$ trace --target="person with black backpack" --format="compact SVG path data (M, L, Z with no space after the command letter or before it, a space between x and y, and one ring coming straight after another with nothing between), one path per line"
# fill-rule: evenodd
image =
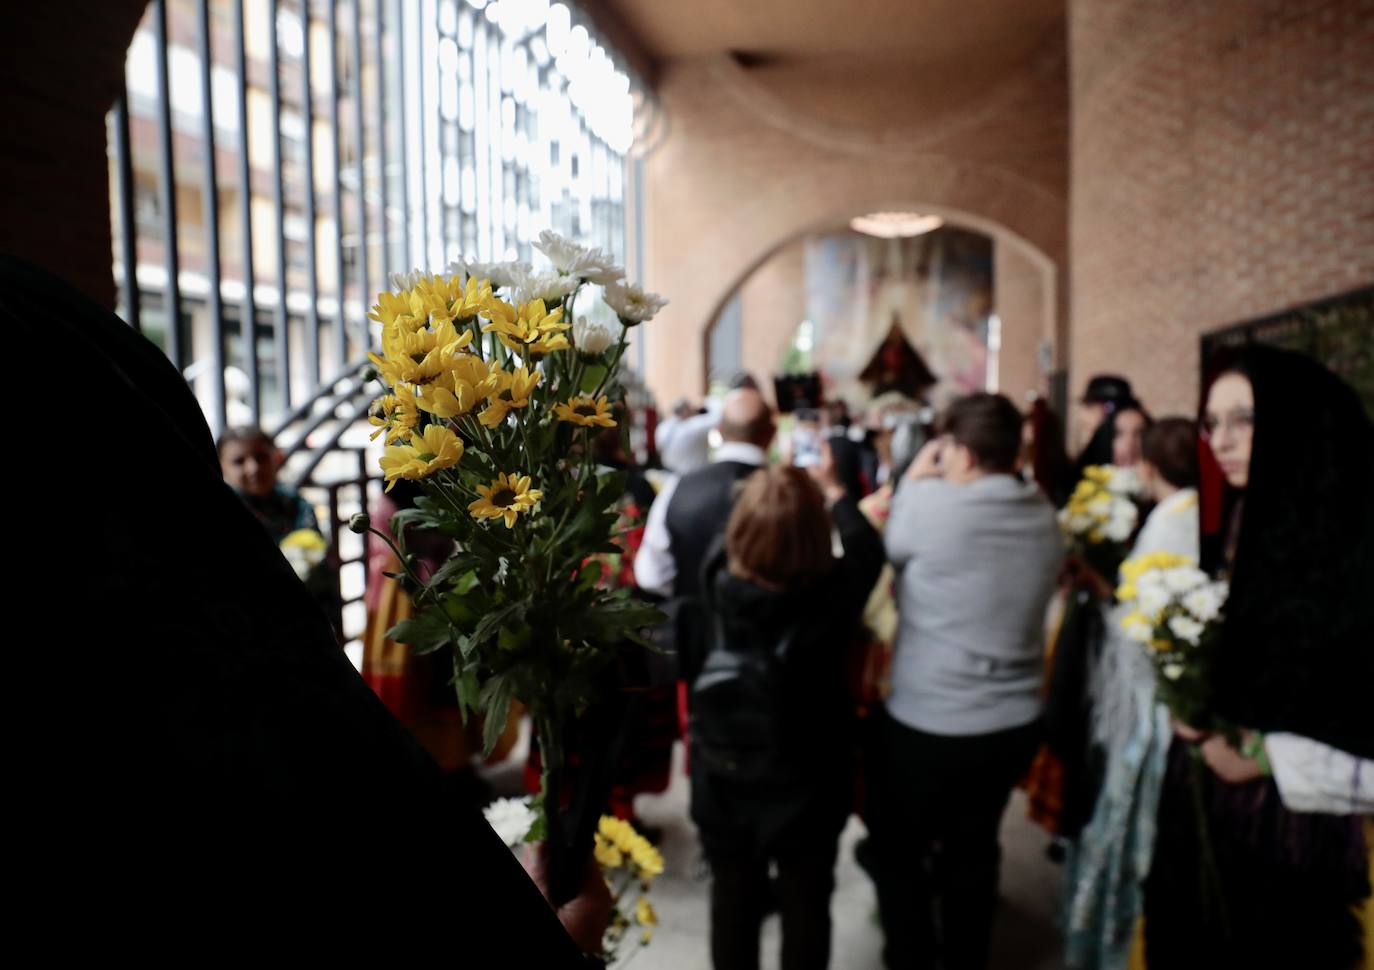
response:
M769 867L776 864L784 970L825 967L829 960L831 926L829 908L838 839L852 806L855 749L853 706L847 691L845 652L885 559L881 540L837 480L828 447L820 463L807 470L787 466L757 471L745 482L723 538L706 562L702 578L712 630L710 647L691 686L691 813L711 865L711 951L715 970L759 967L760 928L769 898ZM836 537L844 554L835 556Z

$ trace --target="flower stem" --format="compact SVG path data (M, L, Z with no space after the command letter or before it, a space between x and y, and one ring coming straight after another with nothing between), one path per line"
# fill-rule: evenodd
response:
M608 365L606 371L596 389L591 395L592 400L598 398L610 379L617 371L622 358L627 341L628 328L621 324L621 334L617 344L616 352L612 360Z

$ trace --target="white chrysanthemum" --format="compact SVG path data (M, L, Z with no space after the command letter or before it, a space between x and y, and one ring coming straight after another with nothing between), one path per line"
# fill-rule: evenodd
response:
M1183 599L1183 606L1199 621L1205 623L1211 622L1219 616L1227 594L1226 583L1210 583L1188 593Z
M1204 630L1204 625L1187 616L1179 615L1170 618L1167 625L1171 632L1180 639L1192 645L1197 645Z
M1070 534L1081 535L1087 532L1095 525L1095 521L1091 516L1075 513L1071 513L1065 510L1063 521Z
M1166 570L1164 574L1164 585L1174 593L1186 593L1206 585L1208 581L1208 575L1201 570L1192 566L1184 566Z
M574 276L561 274L555 271L538 273L529 273L515 283L515 301L518 305L542 299L546 304L559 304L578 287L578 279Z
M573 341L578 351L590 356L598 356L605 353L610 347L614 340L611 330L598 324L590 323L585 316L577 318L573 328Z
M598 248L589 249L549 230L544 230L533 245L543 253L560 273L577 277L583 280L601 285L613 283L621 279L624 274L623 268L615 264L612 257Z
M1181 664L1171 663L1163 666L1162 671L1163 675L1168 679L1172 681L1178 680L1182 675L1185 667Z
M1087 504L1086 509L1087 512L1104 520L1111 515L1113 508L1113 497L1108 494L1100 494Z
M1110 473L1110 479L1107 485L1108 490L1118 495L1129 496L1142 494L1144 490L1143 482L1138 474L1133 468L1117 466L1108 466Z
M603 299L626 326L633 326L651 319L669 302L657 294L647 292L637 286L612 283L604 288Z
M1148 643L1152 637L1153 629L1149 623L1137 614L1133 613L1123 619L1121 626L1128 638L1139 643Z
M407 273L392 273L390 279L394 290L401 291L412 289L421 281L428 278L428 274L417 268Z
M512 287L517 286L533 272L530 264L516 261L487 263L462 260L451 265L461 266L468 276L489 281L492 288Z
M1138 607L1146 616L1157 617L1171 603L1172 597L1168 590L1157 580L1147 580L1144 576L1137 580L1138 602Z
M1129 538L1136 525L1138 514L1137 510L1133 504L1127 501L1119 500L1113 506L1103 530L1109 539L1116 542L1124 542Z
M537 817L525 798L501 798L493 802L484 809L484 815L488 823L507 846L513 847L521 844Z

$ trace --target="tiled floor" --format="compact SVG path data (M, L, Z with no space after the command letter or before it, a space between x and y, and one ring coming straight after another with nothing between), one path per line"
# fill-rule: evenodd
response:
M651 946L636 953L629 964L637 970L709 970L707 883L693 878L699 856L694 828L687 816L688 784L680 769L682 749L677 747L672 786L659 796L640 796L636 810L646 823L663 828L664 875L655 881L651 896L661 921ZM1055 916L1060 887L1060 870L1045 857L1046 835L1026 819L1024 799L1016 793L1003 821L1002 902L993 934L993 970L1049 970L1060 965L1061 951ZM841 842L832 912L834 926L831 965L836 970L881 970L881 931L875 919L876 907L872 884L853 860L852 848L863 833L862 823L852 817ZM778 965L779 929L776 917L765 922L763 941L763 969L774 970ZM493 782L504 792L515 779L509 762L494 773Z

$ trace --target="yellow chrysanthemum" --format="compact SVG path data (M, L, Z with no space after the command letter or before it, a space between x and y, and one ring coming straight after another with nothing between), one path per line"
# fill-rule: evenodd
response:
M475 355L461 354L453 358L449 371L424 387L417 402L419 408L445 419L465 415L498 389L499 382L493 371Z
M598 833L594 837L594 855L597 862L601 867L608 869L619 868L625 863L623 853Z
M421 433L413 436L409 444L388 447L379 461L390 491L397 479L421 480L437 471L455 465L463 454L463 443L452 430L442 425L430 425Z
M472 339L470 330L457 335L450 324L446 322L438 332L420 331L413 334L397 334L383 341L383 357L369 352L369 360L376 366L384 381L393 387L401 383L420 385L432 383L451 369L455 360Z
M608 400L604 395L597 399L585 396L571 398L567 403L557 404L553 410L559 420L576 424L585 427L598 426L610 428L617 426L608 407Z
M436 276L417 281L414 291L420 298L434 322L441 319L450 321L470 319L485 311L492 296L491 287L488 282L469 277L465 287L459 276Z
M1128 581L1118 586L1115 593L1116 599L1121 602L1128 602L1136 600L1138 594L1136 584L1132 581Z
M635 834L632 825L614 816L603 815L599 820L597 833L623 851L627 851Z
M392 359L407 357L416 360L418 356L424 356L441 347L455 351L465 349L473 341L473 332L468 329L457 330L451 320L439 319L430 327L409 328L399 323L384 331L382 339L383 356Z
M513 528L519 514L529 512L542 497L541 491L530 488L531 480L529 476L518 476L512 473L502 473L488 486L478 486L477 490L481 498L469 504L468 509L473 518L503 519L507 528Z
M385 432L385 444L391 445L410 436L418 425L419 409L413 393L407 384L397 384L392 394L385 395L374 402L369 410L368 421L378 429L369 436L373 440Z
M639 869L641 878L646 881L663 872L663 861L660 853L650 842L637 832L630 823L612 816L602 816L599 822L598 831L600 835L632 860Z
M569 348L569 342L562 332L570 329L570 325L562 321L562 307L549 311L543 300L536 300L514 307L504 301L493 299L488 306L489 323L483 326L483 332L494 332L506 347L526 360L537 360L555 351Z
M292 531L280 541L279 547L285 549L295 548L313 552L325 553L328 548L328 543L320 533L313 529L303 528Z
M396 292L382 292L378 294L378 302L367 317L382 324L384 333L399 326L413 329L416 319L424 311L419 299L413 299L411 290Z
M646 897L640 896L636 904L635 914L636 922L643 926L653 926L658 924L656 913L652 905Z
M490 373L491 387L489 394L490 404L479 416L480 422L487 427L496 427L504 421L511 410L524 408L529 405L530 396L542 379L543 373L536 371L532 374L523 366L510 373L494 365Z
M641 836L636 836L638 841L631 851L630 856L640 871L640 875L646 882L653 877L662 874L664 867L662 856L654 846Z

